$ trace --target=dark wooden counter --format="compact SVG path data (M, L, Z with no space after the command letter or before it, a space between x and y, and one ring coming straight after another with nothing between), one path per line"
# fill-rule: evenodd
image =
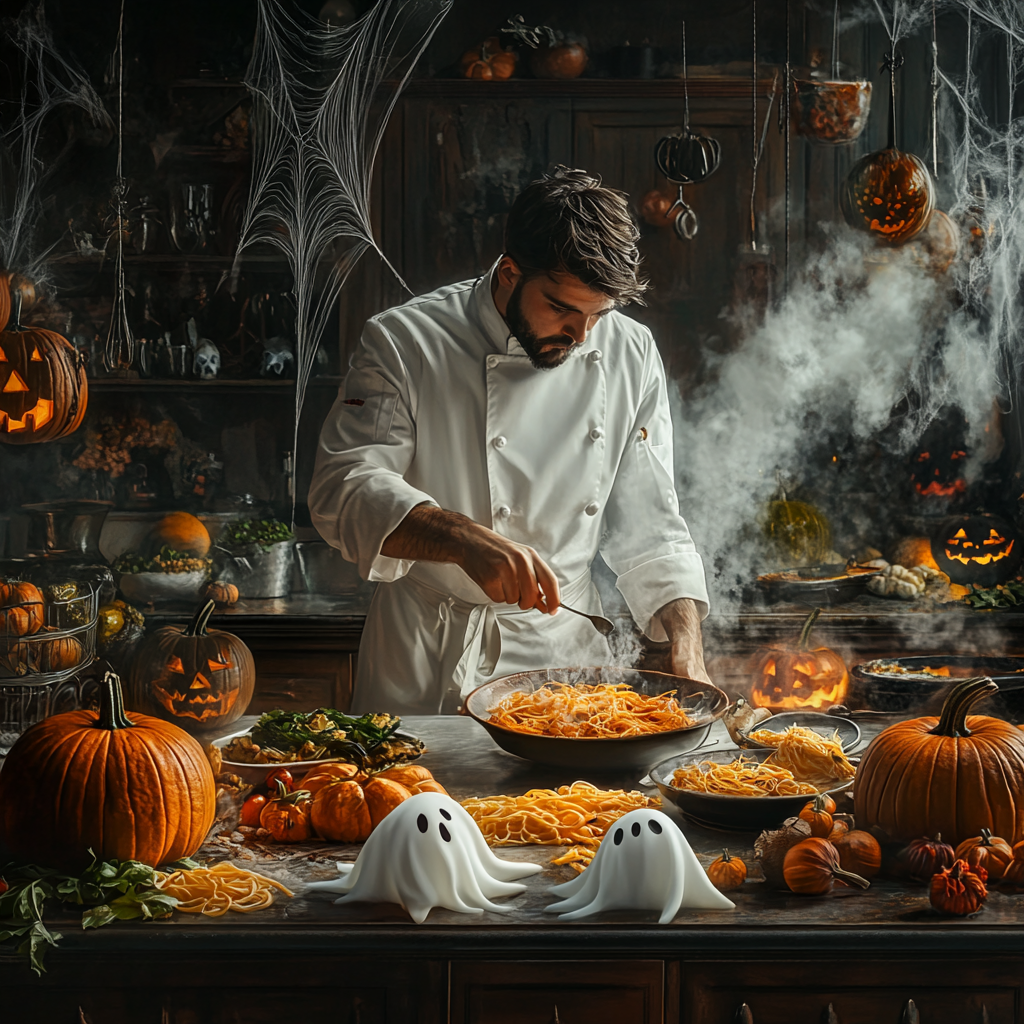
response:
M898 1020L907 999L913 999L925 1024L936 1022L1021 1022L1024 985L1024 897L993 892L983 913L971 920L950 920L931 914L924 890L878 881L866 892L843 891L818 899L773 892L762 881L749 881L734 895L736 911L682 911L670 925L659 926L653 913L616 912L569 924L545 912L547 887L572 876L571 869L548 864L555 848L508 848L499 855L547 864L505 914L462 915L435 909L419 927L396 905L335 906L331 894L300 892L303 881L333 876L335 859L354 859L359 847L274 848L275 861L214 836L203 853L233 856L294 886L299 894L257 915L206 919L177 913L169 922L115 925L83 933L72 915L58 923L65 936L41 983L12 955L0 959L3 992L36 1008L32 1020L63 1020L80 1003L96 1024L125 1020L185 1024L201 1021L308 1021L315 1007L333 1007L328 1021L551 1021L557 1004L560 1020L687 1021L731 1023L738 1005L749 1002L757 1022L819 1021L830 1002L845 1022ZM530 764L501 751L473 721L461 718L416 718L406 724L429 743L423 761L457 797L571 783L572 773ZM705 865L725 845L751 862L752 835L715 833L679 823ZM637 787L634 775L592 779L601 784Z

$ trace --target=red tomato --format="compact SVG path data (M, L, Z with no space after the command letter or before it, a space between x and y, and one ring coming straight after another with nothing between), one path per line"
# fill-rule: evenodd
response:
M290 792L294 789L294 779L290 771L285 768L277 768L268 773L265 783L266 788L268 792L276 796L278 791L277 786L277 779L283 782L287 791Z
M261 794L255 794L247 798L242 807L241 811L239 825L257 828L260 826L260 817L262 810L267 802L267 797Z
M9 887L8 883L0 876L0 896L7 891Z

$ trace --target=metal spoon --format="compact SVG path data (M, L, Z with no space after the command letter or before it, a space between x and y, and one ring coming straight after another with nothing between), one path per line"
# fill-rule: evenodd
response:
M573 608L563 603L559 606L565 610L573 613L589 620L597 631L606 637L615 631L615 627L612 621L602 616L588 614Z

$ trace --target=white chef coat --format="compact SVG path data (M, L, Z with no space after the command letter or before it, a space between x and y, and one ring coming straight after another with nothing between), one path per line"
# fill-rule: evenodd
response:
M566 603L590 612L602 611L588 568L599 550L610 568L635 620L646 630L655 611L676 598L693 598L706 616L708 601L702 562L679 510L673 479L673 438L663 365L649 329L616 311L605 315L562 365L550 370L535 369L496 309L491 292L493 270L480 278L441 288L369 319L338 398L322 428L309 501L313 523L324 539L357 565L362 578L381 582L371 603L360 647L353 708L409 714L452 713L470 690L494 677L528 669L607 663L607 644L586 620L563 611L553 616L493 602L454 564L393 559L381 554L381 546L412 508L426 501L462 514L510 539L533 547L554 571Z

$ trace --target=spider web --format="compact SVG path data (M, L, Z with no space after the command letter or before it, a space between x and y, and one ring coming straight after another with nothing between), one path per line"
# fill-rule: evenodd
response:
M253 96L253 164L250 197L243 220L237 255L256 246L271 246L285 255L292 271L295 306L296 393L293 450L297 458L299 421L319 342L345 282L362 254L372 248L401 281L374 239L370 219L370 191L373 166L391 111L421 54L454 0L380 0L353 25L330 27L302 13L290 14L275 0L259 0L253 57L244 82ZM297 495L292 490L292 523Z

